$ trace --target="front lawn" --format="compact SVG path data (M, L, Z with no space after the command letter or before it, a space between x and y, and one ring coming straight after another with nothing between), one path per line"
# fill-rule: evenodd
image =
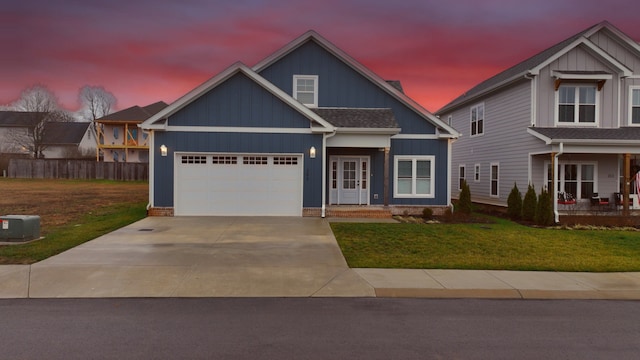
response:
M141 219L146 216L146 206L148 194L148 184L143 182L124 182L89 180L12 179L0 178L0 188L4 192L0 199L0 215L39 215L41 219L41 234L44 239L29 243L15 243L11 245L0 245L0 264L30 264L47 258Z
M615 230L579 230L532 228L506 220L496 218L493 224L426 224L404 223L393 224L367 223L332 223L331 226L349 266L353 268L469 269L609 272L618 271L640 271L640 232Z

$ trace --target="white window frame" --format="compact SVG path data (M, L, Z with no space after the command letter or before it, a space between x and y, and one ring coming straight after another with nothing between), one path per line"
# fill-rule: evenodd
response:
M495 198L499 198L500 190L500 167L498 162L493 162L490 164L489 179L490 177L489 186L489 193L490 197ZM497 167L497 178L494 179L493 175L493 166ZM496 192L495 195L492 191L493 186L492 186L494 181L496 181Z
M576 194L572 194L576 200L585 199L581 197L583 180L582 177L582 165L589 165L593 166L594 175L593 184L593 193L598 193L598 163L593 161L559 161L557 165L558 177L558 182L556 192L564 192L565 182L565 165L576 165L577 169L576 179L577 183L576 188ZM549 179L549 168L551 164L550 161L545 161L545 168L543 182L548 188L548 184L553 182L553 179Z
M598 88L597 84L590 84L568 83L560 86L555 92L555 105L554 110L555 126L583 126L597 127L599 124L600 100L600 91ZM587 88L587 87L595 89L595 107L594 122L579 122L579 108L580 104L579 93L579 88ZM575 88L574 101L574 122L559 122L560 90L559 89L569 87Z
M485 133L486 123L485 118L486 120L486 115L485 106L484 102L480 103L474 105L470 107L469 114L470 118L470 136L473 137L477 136L481 136ZM475 114L479 114L478 109L482 109L482 117L476 117L475 122L473 116L475 108ZM481 122L481 130L483 131L478 131L478 123ZM476 132L475 134L473 133L474 129L474 123Z
M466 166L465 164L461 164L459 165L458 180L458 190L462 190L462 185L461 187L462 181L463 180L467 181L466 180Z
M318 107L318 75L293 75L293 80L292 95L294 99L298 100L298 91L297 87L298 83L298 80L312 80L314 84L313 97L313 103L302 103L308 107Z
M474 182L480 182L480 177L481 165L478 163L477 162L474 166Z
M448 125L451 126L452 126L453 120L453 116L451 115L450 114L447 118Z
M429 155L421 155L417 156L405 155L394 156L394 198L435 198L435 156ZM412 161L412 189L411 194L398 194L398 161ZM416 194L416 167L417 161L430 161L430 188L428 194Z
M628 125L631 126L640 126L640 123L633 123L632 120L632 115L634 106L633 101L633 95L634 91L638 91L640 94L640 86L630 86L629 91L629 104L628 121ZM640 105L638 105L634 107L640 107Z

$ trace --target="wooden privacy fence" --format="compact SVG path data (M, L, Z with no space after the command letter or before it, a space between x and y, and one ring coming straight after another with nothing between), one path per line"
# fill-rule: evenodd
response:
M83 179L99 179L129 181L148 181L149 168L148 163L99 162L87 160L42 159L11 159L9 163L7 176L11 178L20 178Z

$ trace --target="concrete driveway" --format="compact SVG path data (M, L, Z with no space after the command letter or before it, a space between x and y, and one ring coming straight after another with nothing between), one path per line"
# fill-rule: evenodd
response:
M169 297L318 296L375 296L374 289L356 273L348 267L326 220L317 218L273 217L150 217L31 266L30 272L29 297Z

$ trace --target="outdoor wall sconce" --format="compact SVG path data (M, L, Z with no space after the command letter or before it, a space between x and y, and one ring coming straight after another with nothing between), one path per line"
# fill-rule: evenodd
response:
M312 146L309 151L309 154L310 158L315 158L316 156L316 148Z
M161 156L167 156L168 150L167 148L164 144L160 146L160 148Z

